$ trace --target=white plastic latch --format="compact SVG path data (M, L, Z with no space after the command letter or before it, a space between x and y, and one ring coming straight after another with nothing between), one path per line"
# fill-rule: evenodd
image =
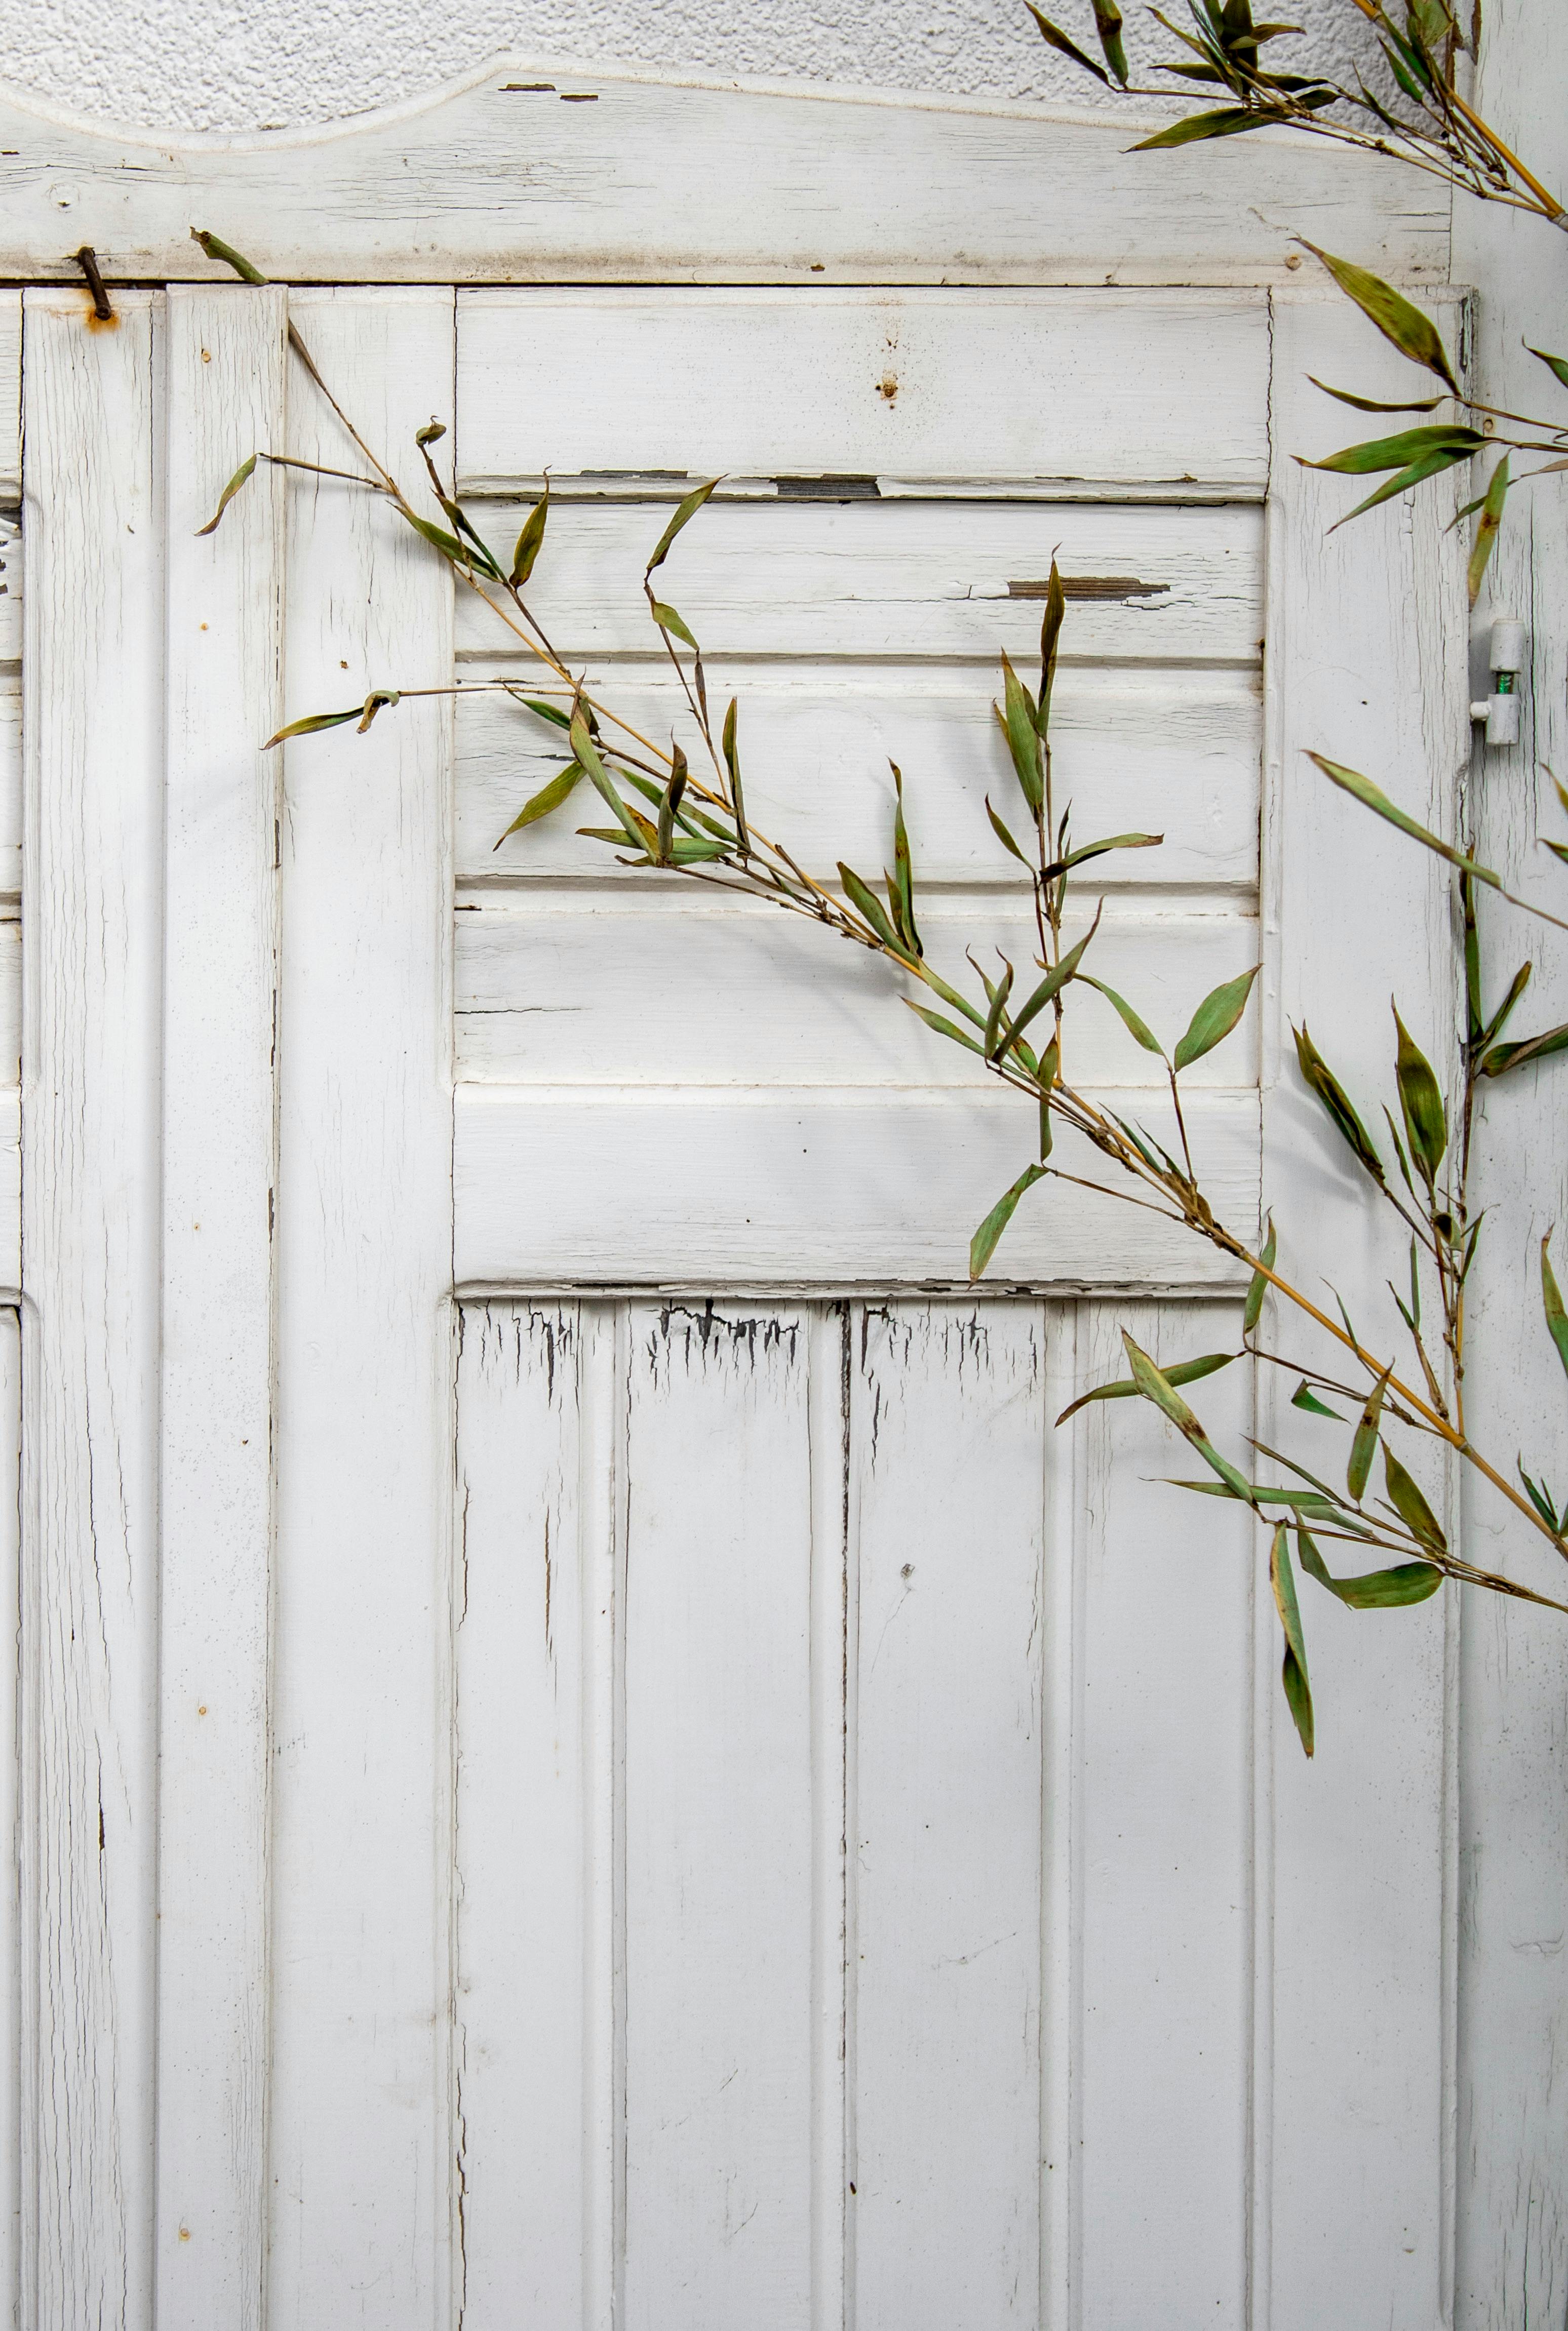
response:
M1519 678L1526 668L1526 636L1524 623L1511 617L1500 617L1492 623L1488 664L1494 679L1494 692L1489 698L1470 703L1471 719L1485 722L1487 744L1494 747L1517 744L1520 733Z

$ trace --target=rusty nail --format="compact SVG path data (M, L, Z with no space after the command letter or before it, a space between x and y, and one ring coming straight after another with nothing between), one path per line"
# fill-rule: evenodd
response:
M94 311L99 319L104 321L112 320L114 312L92 247L83 245L73 256L76 262L81 268L92 296Z

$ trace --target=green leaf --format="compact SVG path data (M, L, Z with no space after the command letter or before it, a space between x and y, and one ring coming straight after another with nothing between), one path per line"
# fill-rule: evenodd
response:
M471 551L456 535L435 525L405 508L401 513L413 528L453 564L461 566L470 566L474 562Z
M585 773L581 764L574 760L568 764L526 802L523 807L494 845L496 851L507 838L546 815L567 799Z
M1240 1356L1234 1353L1206 1354L1192 1360L1174 1363L1161 1371L1167 1384L1177 1385L1199 1380L1229 1365ZM1140 1396L1141 1388L1136 1381L1128 1377L1102 1384L1079 1396L1062 1411L1055 1422L1060 1426L1079 1410L1093 1402Z
M1215 1048L1236 1026L1241 1018L1260 966L1257 966L1212 991L1198 1007L1186 1032L1176 1047L1174 1064L1178 1072Z
M1481 505L1481 514L1468 568L1468 604L1474 607L1500 531L1505 504L1510 483L1510 461L1506 452L1494 470Z
M1073 43L1069 37L1046 17L1031 0L1025 0L1042 36L1050 46L1074 62L1108 88L1110 84L1107 72Z
M969 1274L972 1280L976 1280L984 1273L1022 1197L1047 1173L1045 1166L1031 1163L984 1219L972 1238L969 1259Z
M679 505L661 535L645 570L646 577L663 563L678 535L711 497L722 478L715 478L685 497Z
M1000 715L1020 787L1031 812L1038 816L1043 804L1043 766L1041 743L1036 727L1036 705L1028 690L1015 671L1005 652L1002 658L1004 679L1005 711Z
M565 730L569 728L571 716L561 708L543 699L537 699L524 696L508 690L514 700L554 726Z
M414 440L416 446L423 450L444 437L447 433L446 425L432 416L429 423L416 431Z
M1367 398L1333 386L1312 376L1307 376L1312 385L1336 400L1360 411L1388 414L1432 411L1445 400L1441 396L1409 403L1389 403Z
M1472 877L1494 888L1503 888L1500 876L1430 832L1397 807L1371 779L1316 752L1308 750L1307 756L1335 784L1399 830Z
M196 539L210 535L216 529L229 503L253 474L260 456L254 452L241 464L223 490L214 517L201 528L196 530Z
M1502 1004L1483 1028L1478 1025L1474 1031L1474 1041L1483 1046L1490 1043L1502 1031L1523 995L1532 975L1533 965L1527 961L1516 973ZM1478 1010L1474 1016L1478 1023L1480 1016Z
M1526 343L1528 351L1550 369L1561 385L1568 388L1568 358L1554 355Z
M746 821L737 737L738 713L737 699L732 698L724 722L722 735L722 748L729 778L738 846L743 856L750 855L750 839Z
M685 754L678 743L672 746L671 772L660 798L657 829L657 857L660 863L670 863L674 842L674 823L688 780L688 765ZM705 844L705 855L709 854Z
M1032 871L1031 863L994 810L987 795L984 805L993 829L1004 846L1016 860Z
M1460 459L1483 449L1487 442L1479 433L1460 424L1444 423L1409 430L1389 438L1365 441L1317 461L1297 457L1299 466L1346 474L1364 474L1397 470L1423 461L1430 454L1443 453Z
M1430 1063L1415 1044L1394 1009L1397 1033L1396 1078L1403 1121L1411 1153L1430 1187L1437 1175L1448 1145L1448 1128L1443 1098Z
M1005 1006L1013 981L1013 968L1010 962L1005 966L1003 977L991 991L990 1005L984 1038L984 1052L987 1061L995 1058L1001 1039Z
M1563 1024L1536 1036L1497 1046L1487 1052L1480 1064L1480 1073L1491 1077L1498 1077L1516 1068L1568 1049L1568 1024Z
M1300 1029L1293 1029L1299 1067L1304 1079L1361 1165L1381 1185L1385 1178L1382 1162L1347 1095L1318 1053L1305 1023Z
M232 246L214 233L191 227L190 233L210 259L229 266L242 281L253 285L265 285L269 280Z
M1125 89L1128 81L1128 68L1122 37L1123 15L1115 0L1092 0L1097 31L1106 61L1117 82Z
M889 761L895 779L896 799L894 828L894 871L885 876L896 927L908 954L917 958L924 955L915 918L912 861L904 813L902 775L898 764Z
M1250 1504L1255 1502L1254 1490L1234 1466L1210 1441L1198 1419L1166 1376L1123 1329L1123 1340L1138 1392L1160 1410L1177 1427L1225 1485L1230 1494Z
M902 1001L934 1032L959 1043L978 1055L983 1051L982 1044L949 1020L906 996Z
M1249 108L1227 108L1191 116L1136 144L1128 151L1145 151L1176 147L1201 140L1231 136L1266 127L1278 117Z
M1331 1589L1345 1604L1358 1611L1408 1607L1430 1598L1442 1584L1444 1572L1435 1565L1421 1562L1411 1562L1357 1576L1329 1580Z
M1250 1337L1258 1326L1269 1281L1264 1270L1253 1273L1246 1300L1243 1318L1243 1334ZM1266 1239L1259 1259L1269 1270L1273 1267L1277 1251L1277 1235L1270 1213L1266 1224Z
M1447 1539L1418 1485L1385 1442L1383 1449L1385 1481L1392 1506L1414 1535L1436 1552L1447 1551Z
M895 954L907 954L880 902L870 887L854 871L840 861L838 870L846 893L853 905L879 939Z
M1291 1398L1291 1405L1298 1410L1338 1422L1345 1421L1339 1414L1316 1397L1304 1377Z
M1281 1521L1275 1528L1269 1556L1270 1583L1286 1641L1281 1676L1282 1689L1305 1753L1309 1759L1315 1749L1314 1714L1307 1665L1304 1634L1288 1551L1287 1525Z
M1429 319L1391 286L1364 269L1333 255L1302 238L1306 248L1313 252L1344 291L1402 354L1436 374L1457 396L1459 388L1440 335Z
M1112 1003L1129 1032L1143 1048L1164 1059L1163 1048L1136 1012L1122 996L1105 984L1088 975L1080 975L1086 984L1095 988Z
M1095 918L1084 937L1075 945L1046 975L1031 994L1012 1022L1014 1033L1020 1033L1064 988L1078 973L1083 956L1098 930L1101 909L1097 908Z
M1036 728L1042 737L1046 735L1057 668L1060 636L1065 614L1065 594L1054 553L1050 566L1041 634L1041 688L1036 717Z
M1161 846L1164 838L1163 833L1155 834L1134 832L1100 839L1077 849L1046 866L1042 879L1050 880L1087 861L1117 850Z
M1354 1436L1346 1473L1347 1490L1351 1499L1359 1504L1364 1495L1380 1432L1382 1409L1392 1373L1392 1364L1378 1378L1367 1401Z
M521 589L529 580L544 543L549 509L550 485L546 476L544 496L530 510L516 540L508 581L512 587Z
M362 703L344 711L305 717L286 726L267 740L262 749L268 750L291 738L320 732L364 718L365 707Z
M657 833L651 824L629 806L611 779L590 732L584 708L580 699L575 706L569 727L569 737L575 757L587 771L590 780L616 817L621 827L633 846L653 857Z
M678 612L673 607L653 599L650 604L653 620L664 631L674 634L696 652L700 652L698 642Z
M1326 531L1331 533L1376 507L1411 490L1460 461L1471 458L1468 452L1439 449L1432 452L1400 471L1335 522Z
M1549 1257L1550 1231L1541 1242L1541 1270L1544 1308L1548 1329L1564 1370L1568 1375L1568 1318Z

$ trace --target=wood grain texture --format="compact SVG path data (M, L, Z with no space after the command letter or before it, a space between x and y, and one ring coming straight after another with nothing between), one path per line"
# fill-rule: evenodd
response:
M969 1234L1032 1156L1036 1131L1027 1105L1005 1090L752 1088L729 1092L655 1086L524 1088L463 1083L457 1090L454 1148L455 1277L460 1286L825 1286L965 1285ZM1014 1218L993 1275L997 1285L1216 1287L1242 1283L1221 1256L1154 1216L1061 1182L1033 1192ZM1215 1210L1232 1224L1254 1224L1258 1207L1258 1108L1253 1094L1195 1096L1187 1120ZM1061 1161L1076 1157L1075 1137L1062 1136ZM1159 1136L1162 1113L1138 1108Z
M1463 1613L1460 1757L1461 1858L1457 2320L1466 2331L1488 2331L1550 2318L1568 2288L1568 2142L1554 2069L1568 2041L1563 1948L1568 1934L1568 1877L1563 1844L1568 1769L1563 1718L1564 1638L1561 1621L1531 1627L1487 1597L1474 1596ZM1487 1207L1487 1253L1471 1283L1469 1395L1472 1429L1483 1446L1514 1453L1558 1491L1565 1477L1563 1390L1539 1307L1539 1239L1568 1216L1565 1204L1562 1062L1548 1061L1487 1088L1477 1146L1478 1201ZM1530 625L1520 745L1488 751L1478 735L1468 799L1482 855L1519 890L1562 912L1563 879L1535 839L1563 829L1545 766L1563 773L1568 745L1568 573L1559 479L1515 496L1472 628L1472 673L1483 669L1492 620L1512 614ZM1455 214L1456 275L1476 285L1476 393L1489 402L1555 415L1557 391L1526 345L1551 347L1541 319L1560 315L1568 284L1568 250L1540 224L1465 205ZM1506 0L1488 14L1478 93L1489 118L1550 183L1568 175L1568 138L1554 95L1568 67L1568 24L1548 0ZM1485 977L1492 997L1526 958L1535 972L1516 1024L1526 1034L1568 1019L1568 955L1559 932L1503 909L1481 918ZM1561 1591L1562 1564L1466 1483L1462 1525L1471 1558L1507 1564L1553 1594Z
M1448 197L1351 154L1326 171L1319 148L1290 135L1188 155L1127 156L1134 123L968 98L947 100L657 75L514 54L446 93L356 123L295 135L176 141L62 120L17 91L0 100L0 274L76 280L64 251L90 242L109 271L136 277L214 279L188 234L193 219L233 242L274 278L359 281L949 281L1247 283L1283 279L1293 229L1400 279L1444 275Z
M22 2224L22 2133L20 2077L23 2039L21 1904L18 1887L21 1810L18 1660L14 1657L0 1664L0 1738L9 1745L0 1797L0 2316L20 2324ZM14 1641L19 1634L21 1620L21 1488L22 1385L20 1319L13 1308L0 1313L0 1606Z
M969 670L915 661L899 666L724 661L709 675L710 700L737 697L746 803L758 829L784 842L814 878L832 880L838 860L875 871L884 862L892 823L891 759L903 769L917 877L920 882L1009 883L1015 870L988 824L984 804L988 793L1006 818L1017 790L1005 745L987 711L1001 675L995 656ZM1104 858L1095 869L1108 890L1177 883L1250 890L1257 882L1261 702L1259 674L1178 668L1143 674L1084 669L1075 659L1081 606L1074 604L1065 637L1073 652L1052 690L1052 736L1056 776L1080 831L1164 832L1160 850ZM457 705L457 870L463 884L527 883L536 877L605 880L604 848L579 838L583 796L496 847L520 806L564 766L555 730L501 694L476 694ZM650 737L674 727L695 766L702 766L691 724L658 671L623 664L613 675L615 708ZM630 895L630 878L615 873L616 895ZM467 666L466 680L485 678L489 666Z
M280 1055L278 1515L274 1717L273 2055L270 2311L278 2331L371 2308L381 2331L424 2331L446 2306L451 2199L448 2032L450 1361L450 723L440 701L366 739L316 738L285 756ZM451 670L451 588L446 571L391 513L362 493L318 479L290 490L287 654L290 687L310 704L367 690L366 668L439 682ZM326 372L376 442L404 448L452 376L450 293L299 294L290 311ZM345 450L337 423L296 375L290 387L292 444L303 458L338 463Z
M1370 773L1425 823L1451 830L1459 772L1468 754L1462 534L1442 530L1461 495L1458 485L1390 507L1326 539L1350 497L1286 456L1328 452L1345 434L1304 376L1310 370L1392 398L1406 377L1350 309L1302 292L1276 298L1275 513L1272 519L1265 818L1264 1193L1278 1221L1283 1267L1369 1290L1404 1268L1405 1241L1390 1236L1334 1132L1289 1068L1289 1023L1303 1020L1371 1120L1392 1085L1392 993L1446 1078L1452 1068L1439 1041L1454 1023L1457 966L1445 874L1431 855L1408 846L1320 778L1303 756L1312 747ZM1318 1753L1308 1768L1274 1691L1271 1998L1259 2002L1271 2061L1259 2110L1270 2133L1256 2256L1271 2331L1297 2331L1347 2314L1414 2326L1440 2320L1449 2301L1451 2232L1449 1953L1444 1937L1451 1855L1447 1618L1442 1597L1388 1625L1313 1594L1304 1612L1318 1721ZM1262 1437L1315 1466L1310 1428L1286 1415L1284 1380L1265 1384ZM1391 1304L1373 1317L1358 1297L1356 1316L1391 1351L1401 1331ZM1447 1485L1423 1448L1403 1451L1440 1508ZM1291 1351L1303 1347L1299 1331L1281 1318L1277 1332ZM1278 1631L1269 1629L1268 1660L1278 1673ZM1451 337L1457 304L1439 310Z
M1126 577L1147 586L1075 604L1068 649L1073 658L1138 664L1198 659L1254 670L1262 637L1260 513L1247 505L1186 508L855 500L846 503L715 500L679 540L660 580L708 656L796 656L835 664L846 659L976 659L993 675L1002 648L1023 669L1039 659L1040 594L1020 596L1011 585L1045 581L1054 552L1064 576ZM560 653L573 656L664 657L642 591L641 575L669 514L659 507L575 501L556 509L527 599ZM465 593L458 606L458 651L493 657L507 645L503 631L475 596ZM475 523L507 560L524 513L515 504L476 504ZM531 659L520 652L511 670L527 670Z
M125 294L114 332L87 332L79 299L49 291L28 295L26 519L32 555L26 663L26 891L41 904L25 927L24 997L27 1139L47 1166L24 1185L24 1575L23 1612L24 2127L23 2322L145 2331L151 2302L154 1858L157 1635L159 1012L161 975L163 524L156 467L157 300Z
M159 2324L213 2331L259 2331L262 2307L268 2018L269 1675L272 1525L278 764L259 747L281 722L283 480L266 471L212 538L197 538L223 484L252 450L284 442L286 295L238 287L170 290L167 308L166 631L163 1140L157 2303Z
M982 303L953 292L783 292L662 290L658 292L485 290L460 298L458 432L468 489L550 471L591 491L595 473L685 472L735 480L870 473L904 481L1050 480L1176 490L1194 483L1260 495L1267 478L1268 305L1264 294L995 291ZM640 395L623 404L601 394L605 375L639 378ZM1212 395L1217 372L1228 382L1223 401Z

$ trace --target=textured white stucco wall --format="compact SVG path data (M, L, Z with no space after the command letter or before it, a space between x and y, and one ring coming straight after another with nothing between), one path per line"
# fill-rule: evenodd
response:
M1090 100L1097 85L1042 44L1019 0L736 0L723 15L690 0L468 0L444 6L424 0L9 0L0 67L10 82L78 111L155 128L255 129L342 117L429 90L508 50L702 71L1022 98ZM1364 43L1364 24L1350 0L1301 0L1294 13L1307 36L1293 48L1314 63L1343 63ZM1088 0L1061 0L1047 12L1069 24L1096 54ZM1134 51L1149 52L1134 20L1143 13L1124 0ZM1174 44L1162 33L1157 52L1174 53Z

